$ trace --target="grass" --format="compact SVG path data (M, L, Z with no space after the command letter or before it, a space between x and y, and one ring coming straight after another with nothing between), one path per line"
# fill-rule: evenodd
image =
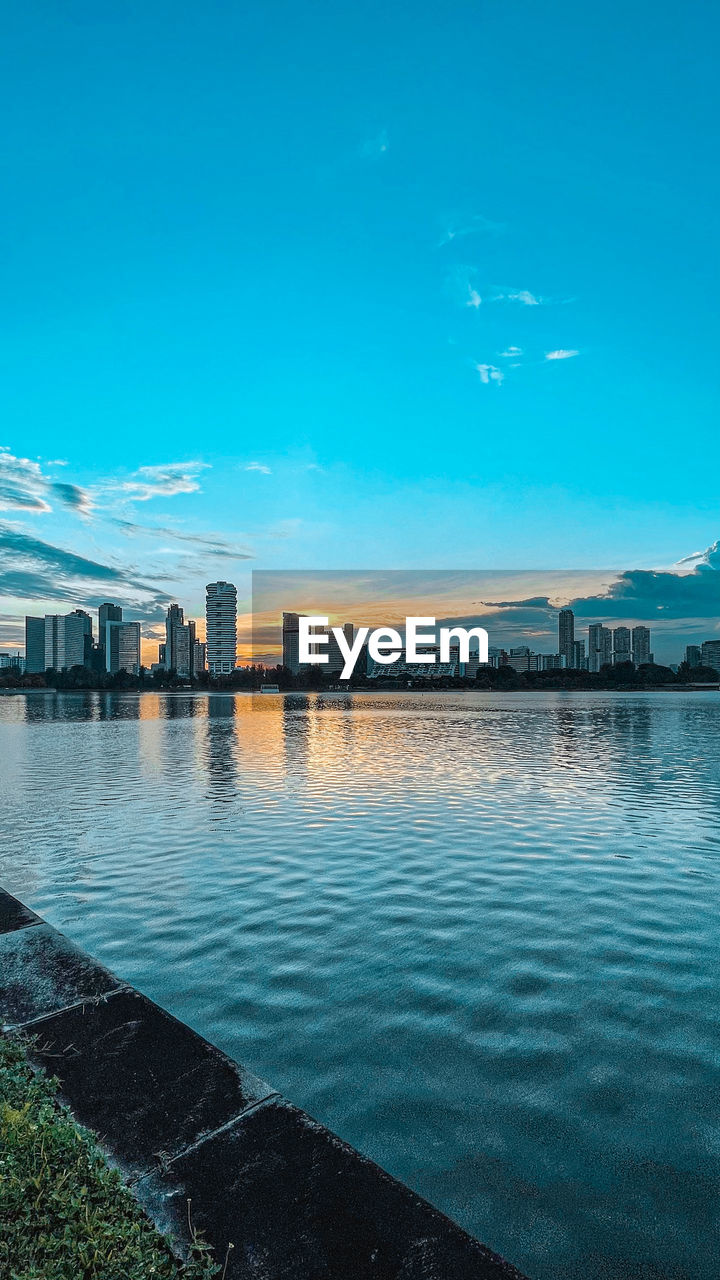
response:
M8 1280L182 1280L207 1280L220 1274L207 1245L196 1237L192 1259L185 1265L179 1263L124 1184L119 1173L109 1167L95 1141L56 1100L57 1081L31 1069L23 1044L17 1039L0 1037L0 1275Z

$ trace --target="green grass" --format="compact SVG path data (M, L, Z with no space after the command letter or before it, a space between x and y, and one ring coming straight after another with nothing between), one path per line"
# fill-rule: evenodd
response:
M109 1167L92 1136L76 1124L67 1110L56 1102L57 1081L31 1069L21 1041L0 1036L0 1276L11 1280L203 1280L220 1274L207 1245L196 1238L192 1261L184 1266L178 1262L123 1183L121 1176Z

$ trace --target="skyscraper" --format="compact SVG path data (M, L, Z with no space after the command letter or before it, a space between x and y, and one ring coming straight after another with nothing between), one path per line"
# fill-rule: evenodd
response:
M631 633L629 628L622 626L614 629L613 634L613 655L612 660L614 665L621 663L632 661L632 656Z
M195 622L191 621L185 623L183 610L178 604L174 603L168 607L166 619L165 665L167 670L174 670L178 676L191 677L194 673Z
M121 606L106 601L98 607L98 647L100 651L98 658L97 665L100 670L108 669L106 663L105 645L106 635L106 625L108 621L122 621L123 611Z
M69 616L74 617L78 617L82 620L83 626L83 662L85 666L90 667L92 662L93 642L93 625L91 615L84 610L78 608L72 611Z
M709 641L703 642L701 649L701 665L712 668L720 673L720 640Z
M632 631L632 652L633 660L636 666L652 662L652 655L650 649L650 630L645 626L635 626Z
M593 672L599 672L602 666L610 663L612 659L612 634L610 629L600 624L591 624L588 630L588 671Z
M135 622L107 620L106 624L105 643L106 671L113 673L124 671L137 676L140 666L140 624Z
M224 581L207 584L206 591L206 643L207 665L210 675L218 675L231 674L236 665L237 645L237 590L234 584Z
M45 615L45 645L44 664L45 668L53 668L59 671L84 664L84 644L85 626L83 617L76 614L66 615Z
M700 646L694 645L687 645L685 653L685 661L690 668L693 668L701 665L702 655Z
M282 627L282 664L293 674L297 674L299 670L299 614L292 612L283 612Z
M558 619L558 651L561 657L565 657L565 666L571 669L574 665L574 614L571 609L567 608L560 611Z
M585 650L585 640L575 640L573 644L573 659L571 666L577 670L583 670L587 669L587 662Z
M43 617L25 616L25 654L26 662L25 669L27 673L39 673L45 671L45 621Z
M206 643L195 639L193 647L193 673L195 677L206 670Z

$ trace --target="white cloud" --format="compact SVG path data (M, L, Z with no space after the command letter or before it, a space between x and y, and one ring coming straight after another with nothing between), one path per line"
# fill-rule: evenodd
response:
M246 465L244 469L248 472L256 472L267 475L272 474L270 467L257 461L253 461Z
M525 289L509 288L495 288L490 300L493 302L508 302L517 303L526 306L537 306L544 305L548 300Z
M169 497L177 494L197 492L200 488L198 473L210 465L199 461L190 461L139 467L130 478L119 485L119 489L129 501L147 501L156 497Z
M474 308L479 308L482 302L482 298L476 289L470 285L468 285L468 296L466 302L466 306Z
M485 363L477 363L475 368L480 377L481 382L486 385L493 383L500 385L504 380L504 373L500 369L493 365Z
M510 346L500 353L500 358L507 359L515 359L523 355L523 349L517 346Z
M53 500L81 515L88 515L92 508L90 496L86 491L74 484L54 481L45 475L39 462L13 455L8 447L0 447L0 510L14 510L42 514L52 511Z
M517 302L529 306L536 306L541 305L542 299L534 295L529 291L524 289L513 293L508 294L508 300Z
M570 359L580 354L578 349L557 349L545 353L545 359L550 361Z

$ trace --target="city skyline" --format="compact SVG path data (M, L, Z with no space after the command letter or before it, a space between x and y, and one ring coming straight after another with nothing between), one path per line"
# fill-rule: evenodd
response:
M146 662L141 651L141 623L136 620L123 619L123 607L107 600L97 608L98 629L95 641L92 615L79 607L63 615L25 616L25 652L0 649L0 668L9 668L16 653L24 672L39 674L50 668L60 671L83 665L91 670L138 675L141 669L172 672L189 680L207 671L211 677L228 676L245 664L239 654L237 638L237 590L234 584L222 580L206 585L205 640L197 635L197 619L185 619L184 608L175 602L168 606L165 621L165 640L158 643L156 658ZM612 627L600 622L587 624L587 639L578 637L575 612L566 606L556 609L557 639L554 653L519 644L489 644L489 666L509 665L519 672L568 669L598 674L604 667L629 663L637 667L655 663L650 629L645 625ZM276 654L251 655L253 661L268 667L282 663L291 673L298 674L298 618L305 615L285 610L276 624L280 635ZM720 670L720 639L709 638L696 645L690 644L668 664L674 671L683 662L691 667L704 666ZM332 635L326 674L338 673L344 664ZM466 674L468 670L455 651L453 672L443 670L444 674ZM353 621L340 623L350 646L356 629ZM459 624L459 619L446 618L445 625ZM477 656L472 661L473 675L478 667Z

